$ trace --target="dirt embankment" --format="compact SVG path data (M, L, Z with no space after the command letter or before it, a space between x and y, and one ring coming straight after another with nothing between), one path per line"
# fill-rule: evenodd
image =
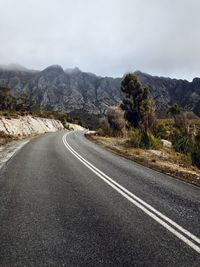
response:
M127 143L125 138L107 137L103 137L89 134L85 136L92 141L117 154L151 168L161 172L194 184L200 186L200 169L194 167L185 159L183 154L177 153L172 149L166 147L160 150L147 150L136 148L131 147Z

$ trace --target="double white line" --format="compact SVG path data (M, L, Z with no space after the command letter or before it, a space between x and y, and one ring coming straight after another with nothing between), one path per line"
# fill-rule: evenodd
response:
M118 183L101 171L75 151L69 144L66 139L66 136L71 132L67 133L63 136L63 142L67 149L80 161L88 168L100 178L114 189L129 201L140 209L165 228L178 238L181 240L197 252L200 253L200 249L199 245L200 243L200 239L179 225L169 218L158 211L150 205L132 193Z

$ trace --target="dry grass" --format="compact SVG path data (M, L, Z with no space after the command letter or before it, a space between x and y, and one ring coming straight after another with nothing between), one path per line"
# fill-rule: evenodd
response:
M7 143L12 141L13 140L14 140L13 136L5 134L4 132L0 131L0 145L5 145Z
M197 168L191 165L191 161L188 157L176 152L172 149L167 148L163 148L159 150L146 150L138 148L134 148L127 144L127 138L113 137L104 137L93 135L87 135L87 138L105 147L113 152L151 168L161 172L186 181L196 185L200 186L200 169Z

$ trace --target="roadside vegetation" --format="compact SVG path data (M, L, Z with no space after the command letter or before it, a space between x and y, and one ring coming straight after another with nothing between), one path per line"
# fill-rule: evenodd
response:
M123 101L120 106L109 107L106 114L105 118L101 120L101 126L95 135L89 137L120 154L161 171L163 171L175 176L187 179L196 184L200 184L200 119L193 114L186 112L179 107L176 103L169 106L165 119L158 118L154 101L150 95L149 90L146 86L142 86L134 73L128 73L121 82L121 89L124 95Z
M12 141L13 139L13 137L12 136L7 134L2 131L0 131L0 145L3 145L7 143Z
M8 119L11 118L15 118L19 116L23 116L30 115L34 117L40 117L59 120L63 123L64 127L65 126L67 122L67 114L59 112L50 111L46 111L42 105L38 105L31 97L26 94L21 95L23 96L17 97L13 96L10 89L6 87L0 86L0 116L3 116Z
M87 129L94 130L96 130L100 128L100 121L101 115L91 114L82 110L76 110L67 114L67 119L69 123L72 123L77 124Z

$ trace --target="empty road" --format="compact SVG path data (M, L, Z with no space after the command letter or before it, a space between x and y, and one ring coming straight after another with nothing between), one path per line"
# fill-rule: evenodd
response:
M194 186L168 176L149 169L138 164L113 154L94 144L85 138L83 132L67 132L63 131L42 136L33 139L15 154L0 171L0 266L6 267L21 266L163 266L200 267L200 189Z

